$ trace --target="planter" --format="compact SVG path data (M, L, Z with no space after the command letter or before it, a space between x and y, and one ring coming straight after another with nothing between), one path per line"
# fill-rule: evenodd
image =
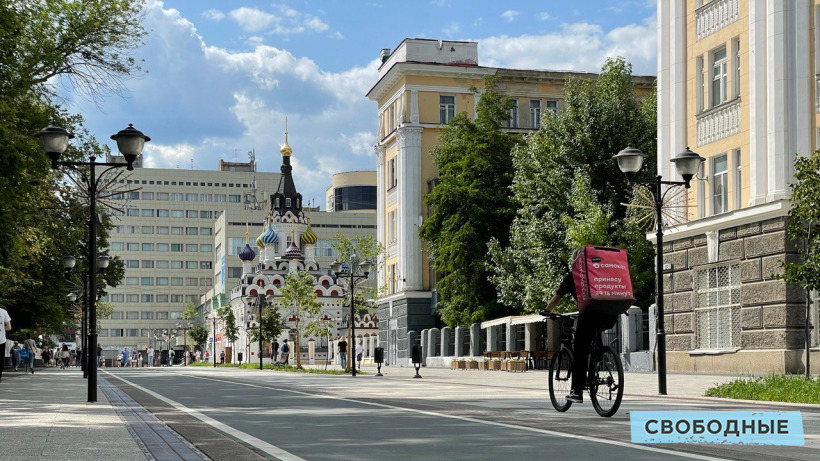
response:
M456 369L466 369L466 361L462 360L453 360L452 362L451 369L455 370Z
M507 371L514 372L525 372L526 370L526 363L523 361L509 361L511 362L506 362L507 364Z
M467 362L467 368L472 370L476 370L479 369L479 362L474 360L472 360Z
M496 371L501 370L502 362L500 361L491 361L490 364L490 369Z
M490 361L480 361L482 362L478 362L479 368L481 370L490 370Z

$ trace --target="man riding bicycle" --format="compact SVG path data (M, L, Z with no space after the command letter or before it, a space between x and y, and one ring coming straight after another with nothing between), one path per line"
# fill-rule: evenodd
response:
M573 351L574 358L573 362L571 393L565 398L568 402L583 403L583 391L585 386L587 363L590 345L596 334L612 327L617 320L617 315L585 311L578 315ZM570 270L564 277L556 293L550 301L545 312L550 312L561 300L565 295L569 295L577 301L577 291L573 275Z

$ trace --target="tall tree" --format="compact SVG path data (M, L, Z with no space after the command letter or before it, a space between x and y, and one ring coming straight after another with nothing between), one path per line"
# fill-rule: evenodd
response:
M809 293L813 290L820 290L820 231L820 172L820 150L816 150L808 157L798 156L795 160L795 174L794 181L791 185L792 192L791 199L792 205L789 211L786 230L788 238L797 243L796 250L801 254L801 260L796 262L785 262L783 273L777 276L791 283L798 284L805 289L805 318L806 378L811 377L810 364L811 328L810 321L811 298Z
M510 309L499 303L495 287L487 282L490 274L487 267L487 244L493 237L506 246L509 240L510 224L514 218L517 205L509 190L513 177L512 149L521 140L502 131L501 126L509 117L509 111L515 106L511 98L502 96L497 89L498 77L485 77L484 88L476 108L477 116L474 120L465 113L459 114L440 130L439 143L432 153L439 172L439 184L423 199L432 211L420 228L419 234L429 249L429 256L435 269L441 276L436 285L439 296L439 312L443 321L450 326L469 324L509 313ZM479 93L478 88L470 88L474 92Z
M233 346L239 335L239 328L236 323L236 317L230 304L229 304L217 309L217 313L223 320L223 335L229 340Z
M511 190L520 206L512 226L509 246L499 239L490 245L493 275L492 280L504 302L528 312L536 312L544 308L567 269L573 248L588 242L624 247L629 250L634 287L641 305L648 305L652 291L652 247L639 227L627 217L627 210L622 204L630 201L632 188L623 175L619 173L612 156L628 145L636 146L649 156L646 163L653 166L656 152L655 96L651 94L642 100L637 98L630 65L621 58L607 60L597 78L569 80L565 87L565 107L558 115L545 115L539 130L513 151L515 175ZM651 173L646 168L641 177L645 180Z
M297 336L292 347L295 355L297 368L301 368L300 339L308 330L312 330L318 327L317 322L321 322L321 303L316 300L318 296L314 290L315 282L313 275L306 271L299 271L287 275L281 289L282 295L281 301L284 308L289 311Z

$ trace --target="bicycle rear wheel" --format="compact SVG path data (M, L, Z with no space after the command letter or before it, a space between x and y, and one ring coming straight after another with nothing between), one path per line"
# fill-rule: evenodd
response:
M605 417L611 417L616 413L621 403L623 392L623 384L624 376L623 367L619 357L611 347L604 347L594 363L594 379L590 386L589 392L593 406L599 415Z
M572 355L570 351L565 349L561 349L554 355L549 368L549 392L550 400L554 408L560 412L565 412L571 407L572 402L566 400L566 396L570 393L572 381Z

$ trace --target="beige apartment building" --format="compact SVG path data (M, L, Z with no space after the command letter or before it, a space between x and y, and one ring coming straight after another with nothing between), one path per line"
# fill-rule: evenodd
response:
M789 199L795 156L807 154L817 148L820 99L817 20L820 13L820 3L813 0L768 1L764 0L658 0L658 172L666 179L679 179L669 159L688 146L707 160L686 198L689 207L686 222L666 229L663 248L665 260L666 325L669 371L771 372L802 372L805 368L804 342L805 294L801 288L776 279L783 262L797 260L797 247L786 236L784 224L790 205ZM818 322L816 295L809 319L816 326ZM816 328L811 340L815 350L818 344Z
M466 112L471 117L476 117L476 106L482 94L471 92L470 87L483 88L485 76L499 76L499 90L514 99L517 105L511 112L506 128L509 132L524 135L538 129L543 114L562 111L564 104L564 85L569 78L595 78L595 74L578 72L521 70L479 66L478 43L427 39L404 39L395 50L383 49L377 82L366 96L378 103L377 160L377 219L378 239L387 250L382 262L384 269L379 275L379 285L388 289L379 300L380 339L387 353L387 363L404 365L408 363L409 353L408 331L418 332L435 326L436 279L418 235L418 228L428 214L422 198L434 187L438 173L430 152L438 143L439 129L458 113ZM644 96L652 90L655 77L635 77L638 96Z

